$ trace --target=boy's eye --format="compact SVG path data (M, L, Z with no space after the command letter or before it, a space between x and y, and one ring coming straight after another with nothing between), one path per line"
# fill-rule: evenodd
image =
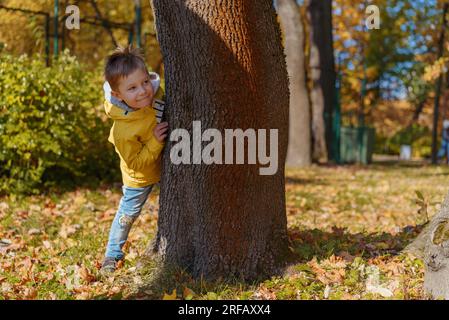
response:
M133 90L137 88L133 86L134 87L129 88L129 90Z
M145 80L144 83L147 84L149 83L149 80Z

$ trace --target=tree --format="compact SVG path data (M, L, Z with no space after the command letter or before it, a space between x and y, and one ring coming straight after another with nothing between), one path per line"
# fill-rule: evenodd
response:
M184 1L152 0L157 32L164 61L166 88L167 119L170 131L184 127L192 137L192 122L199 119L203 128L228 129L278 129L278 171L273 175L259 175L260 161L257 165L241 164L184 164L176 165L171 162L170 151L174 143L168 140L163 155L158 232L148 251L155 254L167 264L184 268L196 277L214 278L236 276L248 279L275 273L288 253L288 240L286 223L284 166L286 157L288 134L288 113L289 101L287 69L282 49L280 32L271 0L255 1L239 0L205 1L196 0Z
M443 79L443 75L440 75L437 80L435 86L434 112L433 117L432 145L432 164L437 164L437 139L438 127L439 111L439 107L441 92L441 88ZM449 2L445 2L442 15L442 22L441 31L438 43L438 59L441 59L444 53L444 48L445 34L447 26L447 18L446 16L448 12L449 6Z
M332 121L331 117L333 108L335 91L335 83L336 79L333 46L332 23L332 0L307 0L307 8L310 25L310 62L312 89L311 90L312 115L312 130L314 140L313 151L314 158L326 160L328 151L332 140ZM324 119L325 113L329 116Z
M277 0L278 11L284 33L285 45L285 51L290 82L289 138L289 142L287 156L287 165L296 166L306 166L311 164L311 149L310 106L307 88L305 65L304 44L304 29L300 12L297 4L295 0Z
M442 203L439 211L424 228L416 239L403 250L408 252L424 260L425 272L424 287L427 293L431 294L435 298L440 298L449 299L449 235L449 192ZM428 205L421 195L420 199L425 206Z

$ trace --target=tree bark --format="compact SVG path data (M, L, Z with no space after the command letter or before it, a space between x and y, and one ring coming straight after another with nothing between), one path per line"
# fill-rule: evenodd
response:
M415 256L424 260L425 268L424 288L426 292L436 299L442 298L449 299L449 192L441 205L440 210L426 226L416 239L404 249L404 252L412 253Z
M201 121L202 129L215 128L223 133L225 128L258 129L278 129L279 137L278 150L278 172L270 176L259 175L260 162L256 165L244 164L186 164L174 165L169 158L173 142L167 141L163 156L159 214L157 235L150 249L166 263L184 268L194 276L209 279L226 278L235 276L250 279L277 273L288 251L288 241L286 224L284 168L288 141L288 111L289 103L287 70L282 50L280 32L271 0L250 1L240 0L202 1L198 0L152 0L157 32L164 61L166 85L166 114L170 131L182 127L192 135L192 121Z
M328 150L331 150L332 136L332 118L331 118L334 102L336 75L333 48L332 21L332 0L307 0L307 9L310 26L310 63L312 88L311 89L312 119L313 147L313 158L316 160L327 161L328 157ZM329 116L325 119L325 112Z
M311 128L310 105L307 88L305 62L304 47L304 29L299 8L295 0L277 0L278 11L284 33L287 66L290 82L290 94L289 127L289 140L287 156L287 165L292 166L307 166L311 164Z

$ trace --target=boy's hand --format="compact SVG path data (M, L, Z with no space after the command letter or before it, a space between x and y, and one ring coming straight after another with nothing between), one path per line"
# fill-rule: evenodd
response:
M163 122L158 124L157 124L153 130L153 134L157 140L157 141L162 142L163 142L167 135L168 126L168 122Z

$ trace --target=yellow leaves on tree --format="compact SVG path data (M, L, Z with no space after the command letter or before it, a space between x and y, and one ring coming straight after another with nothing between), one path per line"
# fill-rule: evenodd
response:
M449 60L449 58L445 57L441 57L432 64L426 66L424 75L423 76L423 80L430 82L436 80L443 72L447 72L447 68L446 65Z

